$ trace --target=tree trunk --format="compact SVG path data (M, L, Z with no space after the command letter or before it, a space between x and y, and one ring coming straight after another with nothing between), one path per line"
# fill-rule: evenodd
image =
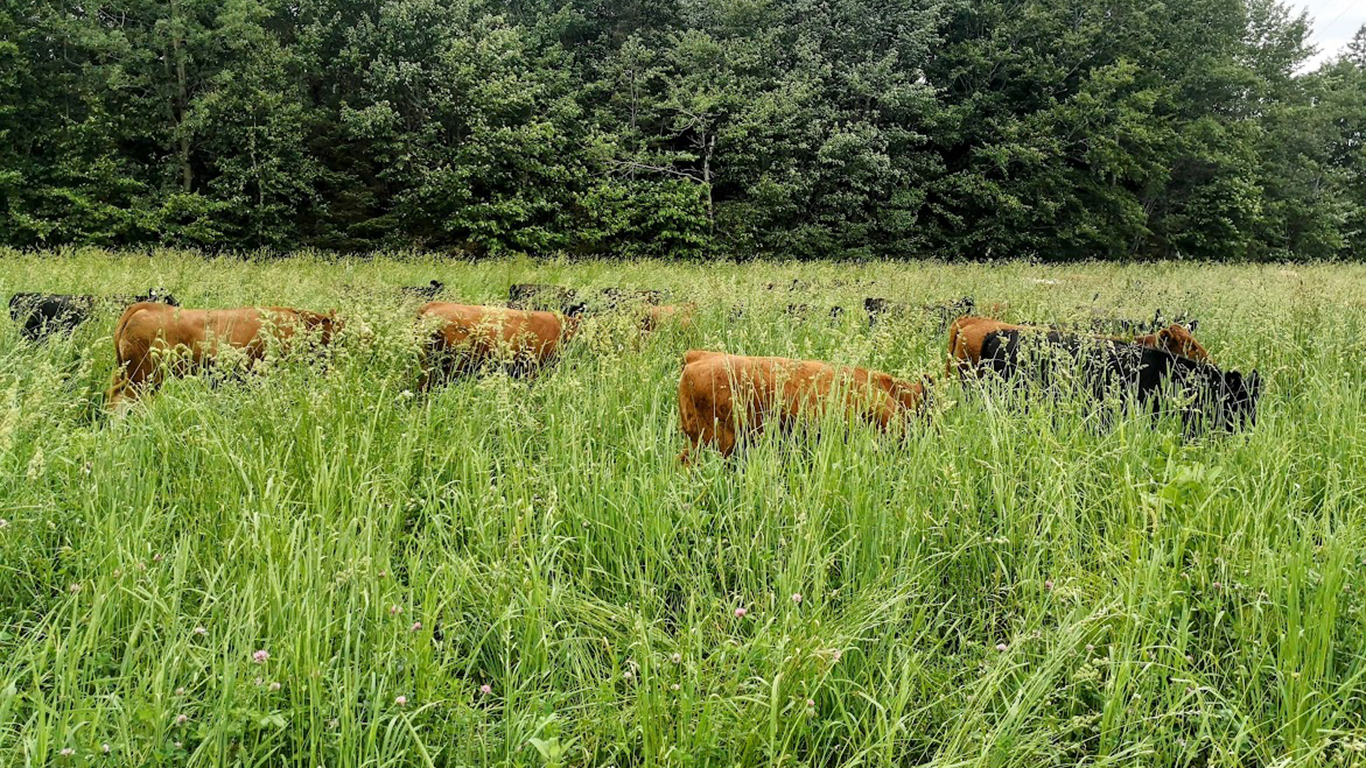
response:
M710 167L710 162L715 146L715 134L708 137L703 136L703 179L707 197L706 202L709 233L713 235L715 226L714 217L712 181Z
M185 127L186 114L188 107L188 87L186 65L181 36L181 21L178 0L170 0L171 14L171 45L176 68L177 89L176 94L176 126L179 146L178 150L182 190L188 193L192 190L193 173L190 161L190 142L188 133Z

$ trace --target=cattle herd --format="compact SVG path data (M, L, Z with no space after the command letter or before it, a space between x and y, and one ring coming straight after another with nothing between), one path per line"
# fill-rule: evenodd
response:
M1195 322L1137 322L1107 317L1079 327L1006 323L990 316L1003 314L1002 305L992 305L980 313L971 296L929 307L870 296L863 304L871 325L908 314L931 318L948 334L947 376L965 379L993 378L1036 392L1056 391L1063 379L1080 382L1083 394L1098 401L1118 392L1125 402L1154 414L1178 414L1188 434L1208 428L1231 430L1253 425L1262 385L1257 372L1222 371L1194 336ZM183 309L169 292L156 288L142 295L109 297L16 293L8 305L22 337L36 343L87 321L98 307L126 304L114 330L115 370L106 405L115 412L154 390L167 375L183 375L204 369L230 353L251 366L273 349L285 354L299 344L327 347L344 325L334 312L323 314L280 306L205 310ZM928 375L911 382L877 371L810 360L743 356L693 349L685 353L678 388L679 423L690 444L679 457L685 464L705 445L727 455L765 423L785 428L800 417L834 408L888 430L927 418L934 379ZM498 365L514 375L527 375L553 361L578 332L583 315L599 312L631 312L645 333L669 324L687 329L698 308L693 304L667 304L663 292L613 288L591 293L553 285L515 284L509 290L507 306L477 306L438 301L446 286L434 279L427 285L401 288L404 296L427 300L416 312L415 325L423 349L419 388L423 392L448 379ZM791 303L788 314L839 317L844 311Z

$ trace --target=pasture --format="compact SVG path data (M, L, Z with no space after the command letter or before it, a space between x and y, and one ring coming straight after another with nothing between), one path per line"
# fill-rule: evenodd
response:
M440 261L420 257L256 262L164 251L145 256L85 250L50 254L0 253L0 292L137 293L165 286L188 308L275 304L339 313L348 323L324 361L273 360L254 376L174 379L118 419L103 410L113 364L113 311L37 345L5 319L0 334L0 765L385 766L1352 766L1366 759L1366 426L1366 270L1359 266L788 264L697 265L660 262ZM1003 304L1010 319L1072 321L1098 305L1133 318L1185 312L1199 319L1199 337L1221 366L1260 371L1267 385L1255 429L1183 441L1179 424L1130 417L1098 430L1067 400L1024 408L941 381L930 422L899 438L830 416L816 429L764 436L727 461L710 451L681 468L677 392L681 355L689 348L831 360L909 377L944 374L946 340L936 317L866 322L865 296L934 304L968 296ZM434 279L453 301L502 304L512 282L661 289L699 306L694 326L641 335L629 317L589 316L557 364L534 377L469 376L420 396L413 316L420 301L396 290Z

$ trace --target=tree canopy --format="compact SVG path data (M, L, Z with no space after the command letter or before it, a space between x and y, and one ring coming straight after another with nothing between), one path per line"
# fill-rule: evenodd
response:
M480 253L830 258L899 257L1089 259L1166 258L1247 260L1356 257L1366 238L1366 31L1340 56L1307 73L1309 20L1270 0L652 0L145 0L90 4L59 0L13 0L0 10L0 243L21 247L83 244L287 250L306 246L347 251L405 247Z

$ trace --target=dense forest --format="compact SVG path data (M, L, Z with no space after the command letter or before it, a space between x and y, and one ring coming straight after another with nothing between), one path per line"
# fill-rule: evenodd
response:
M1306 73L1308 19L1267 0L580 0L9 0L0 10L0 244L23 247L82 244L284 250L306 247L350 251L408 247L463 253L708 257L1176 258L1207 259L1360 258L1366 251L1366 29L1341 55Z

